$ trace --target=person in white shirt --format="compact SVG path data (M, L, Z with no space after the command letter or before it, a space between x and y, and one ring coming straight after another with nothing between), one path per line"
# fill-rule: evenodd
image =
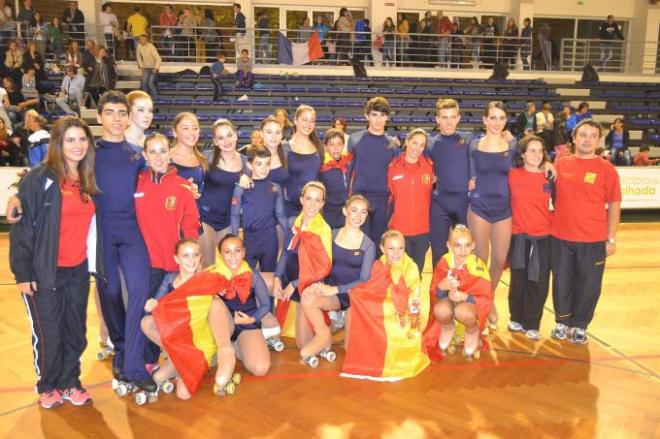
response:
M78 69L73 66L68 66L66 69L66 74L62 82L60 94L56 100L58 106L69 115L76 115L69 105L72 100L76 101L79 109L83 109L83 93L85 82L85 77L78 73Z
M4 88L0 87L0 118L5 122L5 126L11 128L12 124L6 110L10 105L7 92Z
M107 47L111 54L114 56L116 49L116 44L115 35L119 27L117 16L112 11L111 5L106 3L102 5L101 11L99 14L99 24L103 26Z

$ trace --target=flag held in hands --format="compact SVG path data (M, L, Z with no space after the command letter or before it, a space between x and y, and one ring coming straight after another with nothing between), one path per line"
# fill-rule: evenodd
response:
M289 40L282 32L278 33L278 45L277 60L279 64L296 65L303 65L315 60L325 57L321 44L319 34L316 30L306 42L300 43L296 43Z

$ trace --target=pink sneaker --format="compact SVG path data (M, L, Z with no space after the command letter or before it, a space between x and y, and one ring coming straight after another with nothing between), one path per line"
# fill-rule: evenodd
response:
M76 406L81 406L87 403L92 401L91 396L84 389L80 388L75 388L75 387L62 391L62 398L70 402Z
M42 407L48 409L53 408L62 404L63 400L62 394L57 390L50 390L45 392L40 395L40 403Z
M147 372L149 375L153 375L158 368L159 368L159 364L157 363L146 363L145 366L145 368Z

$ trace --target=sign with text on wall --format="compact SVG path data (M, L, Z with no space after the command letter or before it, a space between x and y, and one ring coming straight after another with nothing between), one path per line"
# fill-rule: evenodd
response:
M622 209L656 209L660 208L660 167L616 167L619 175L622 194Z

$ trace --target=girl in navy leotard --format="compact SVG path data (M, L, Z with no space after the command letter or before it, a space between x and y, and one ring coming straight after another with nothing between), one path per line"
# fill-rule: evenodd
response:
M516 139L504 133L507 122L507 108L501 101L488 103L483 120L486 130L485 136L473 140L469 146L470 180L468 223L476 244L475 255L484 261L489 261L489 248L492 249L489 270L493 294L498 284L507 258L511 236L511 212L509 196L508 179L509 170L512 167L516 144ZM489 322L494 325L499 317L493 303L489 317Z
M311 106L301 104L296 111L294 119L296 127L295 133L285 146L287 163L289 172L289 178L283 185L285 204L285 212L287 216L297 216L301 209L300 198L300 193L305 184L316 179L321 166L323 154L323 147L315 132L316 112Z
M200 240L202 251L202 267L207 267L215 261L217 246L223 236L230 232L231 220L231 205L234 188L246 168L246 158L236 151L237 139L237 133L229 120L219 119L213 125L212 129L215 148L208 172L204 181L204 189L199 200L199 207L203 230Z
M342 210L345 217L344 227L332 231L332 249L333 257L332 270L325 283L315 283L308 287L304 293L301 302L301 307L310 325L306 325L304 329L314 331L307 334L306 338L312 338L301 348L301 357L306 358L331 347L332 335L330 329L324 321L323 311L347 310L350 305L349 293L352 288L369 279L376 252L376 247L372 240L361 230L368 214L368 202L365 196L359 195L353 195L346 202Z
M327 223L334 229L338 229L344 225L344 218L343 209L348 197L350 178L352 167L353 155L349 153L345 152L345 136L343 132L337 129L329 129L325 134L324 138L325 150L324 161L319 174L319 180L326 186L327 198L324 208L323 215Z
M261 123L261 129L264 146L271 152L271 161L270 172L268 176L269 180L281 186L285 184L289 177L284 148L283 143L283 133L279 121L273 116L267 116Z
M198 200L203 190L203 186L205 175L209 168L209 158L199 151L198 146L200 134L200 127L199 122L195 114L188 112L182 112L177 114L172 125L172 131L174 138L174 144L171 149L172 163L176 166L178 175L190 181L197 186Z

